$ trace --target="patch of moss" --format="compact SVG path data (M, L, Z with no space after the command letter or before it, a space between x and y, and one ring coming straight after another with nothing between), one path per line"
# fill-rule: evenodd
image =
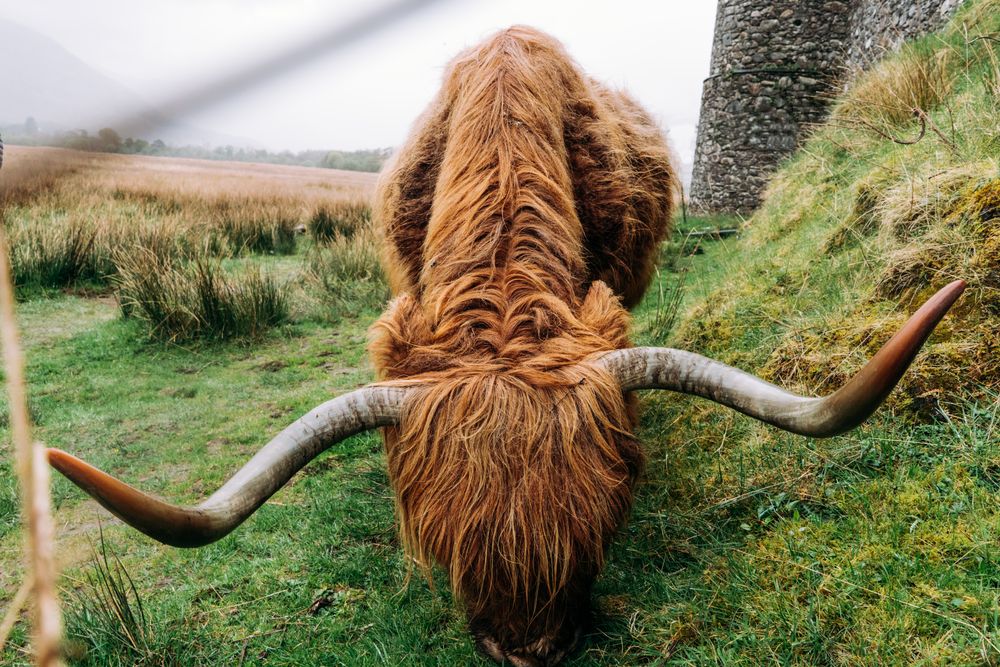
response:
M838 388L865 363L927 298L950 281L961 277L970 285L965 296L946 318L891 397L889 406L902 416L926 418L939 414L939 403L959 396L976 399L1000 388L1000 207L1000 169L994 156L979 155L968 158L915 146L857 144L855 160L834 159L844 150L843 128L829 127L816 132L806 150L777 175L761 210L747 223L742 256L733 262L728 279L702 302L694 305L677 328L676 343L760 374L784 386L819 395ZM851 188L820 187L819 181L853 183Z
M995 223L1000 222L1000 178L991 178L984 183L980 182L968 190L957 203L950 213L949 218L963 220L973 225L979 234L984 238L994 234L996 230Z
M825 253L835 252L852 243L860 240L874 232L879 227L879 217L878 208L885 188L885 184L892 176L884 170L877 169L860 180L854 186L854 205L850 215L843 222L826 240L823 247Z

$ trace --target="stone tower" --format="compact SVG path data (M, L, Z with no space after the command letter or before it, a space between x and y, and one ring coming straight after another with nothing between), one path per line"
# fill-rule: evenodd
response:
M940 27L960 0L719 0L710 73L704 84L690 197L693 208L704 211L748 213L757 207L766 182L781 160L795 149L809 127L824 120L829 103L847 73L874 60L906 39Z

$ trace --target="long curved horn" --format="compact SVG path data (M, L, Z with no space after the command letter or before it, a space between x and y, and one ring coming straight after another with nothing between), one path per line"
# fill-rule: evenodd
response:
M966 288L965 282L960 280L947 285L925 303L861 370L836 392L823 398L797 396L747 373L694 353L668 348L632 348L607 352L595 362L617 378L624 391L647 389L665 389L701 396L793 433L815 437L829 437L853 429L869 417L893 389L933 329Z
M47 451L50 464L121 519L156 540L176 547L197 547L218 540L236 528L271 496L291 479L294 474L327 448L349 436L365 430L398 423L407 389L373 385L347 393L320 405L291 424L265 446L214 494L198 506L189 508L174 506L143 493L69 454L57 449Z

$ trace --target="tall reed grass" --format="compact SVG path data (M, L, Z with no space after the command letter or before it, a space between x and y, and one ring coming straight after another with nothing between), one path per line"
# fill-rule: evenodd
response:
M82 279L93 277L101 271L97 266L94 246L97 235L96 228L75 223L64 225L42 226L30 228L19 224L11 230L11 259L14 284L18 286L59 287L72 284Z
M380 260L380 254L374 231L369 226L358 227L351 235L336 234L328 242L320 244L311 249L307 255L307 275L310 281L319 287L324 298L333 309L331 314L335 316L356 314L361 311L377 309L383 307L390 297L387 279Z
M82 283L107 285L119 268L113 257L136 247L153 248L162 257L189 258L204 256L227 258L247 254L289 254L295 251L297 221L292 218L276 216L269 219L250 218L237 211L220 219L212 226L196 226L177 219L162 221L158 224L128 223L119 219L95 223L75 217L47 223L19 220L9 226L13 277L18 288L60 288Z
M273 278L254 266L231 272L225 271L216 259L201 257L185 262L163 257L152 250L140 247L129 251L118 252L114 258L119 271L114 281L123 317L141 321L153 338L169 341L208 339L254 338L285 320L288 314L287 292Z
M111 155L81 154L70 150L11 148L0 188L2 223L8 231L14 280L22 294L32 288L62 288L83 282L106 287L118 271L113 257L136 246L154 247L164 254L179 259L207 256L224 259L249 254L294 254L298 231L313 225L319 234L331 225L347 236L368 220L368 207L363 201L373 182L372 175L356 175L264 165L229 165L190 160L161 160Z
M338 201L318 207L309 220L307 228L314 241L318 243L329 243L339 236L350 238L359 230L370 227L371 221L371 211L369 203L365 200L356 199Z
M21 514L27 539L24 560L26 566L21 588L22 593L5 615L0 640L1 651L10 625L8 619L15 618L29 588L33 594L33 612L32 643L34 663L40 667L54 667L60 664L60 649L62 634L62 615L56 589L58 570L54 555L54 526L52 521L49 470L43 445L33 439L25 378L25 363L14 308L15 297L6 237L0 229L0 337L2 341L3 363L10 417L11 436L20 490Z

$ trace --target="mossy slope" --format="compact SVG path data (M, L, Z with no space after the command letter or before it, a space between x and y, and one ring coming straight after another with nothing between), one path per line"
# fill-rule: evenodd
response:
M725 269L710 275L713 286L709 297L693 305L682 321L676 343L756 370L780 384L821 393L829 391L858 369L918 306L937 289L957 278L966 279L969 289L890 400L891 408L906 414L932 412L939 400L958 395L979 397L1000 386L1000 88L1000 1L969 2L943 32L911 45L853 83L836 106L830 122L816 129L806 144L773 179L761 209L745 225L744 239Z

